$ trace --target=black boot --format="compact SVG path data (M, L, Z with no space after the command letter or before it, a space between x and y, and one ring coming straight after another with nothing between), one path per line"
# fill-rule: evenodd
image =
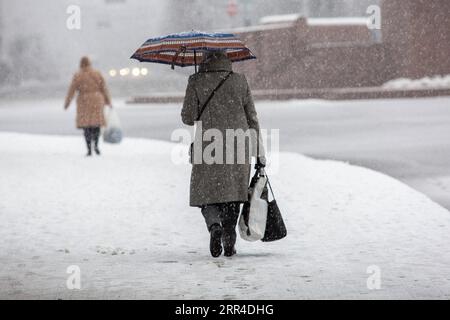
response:
M86 144L88 151L86 155L88 157L92 155L92 144L91 140L92 140L91 128L88 127L83 129L84 131L84 135L86 143Z
M218 224L214 224L210 229L210 251L212 256L214 257L218 257L221 255L222 251L222 236L223 232L222 227Z
M236 226L240 210L240 203L228 203L224 209L222 219L223 233L222 242L223 240L224 256L230 257L236 254L235 246L237 234L236 236Z
M235 246L236 238L236 233L234 229L232 230L224 230L222 240L223 242L224 254L226 257L230 257L236 254Z
M100 129L99 127L95 127L92 131L93 138L94 144L94 150L97 155L100 155L100 151L98 146L99 142Z

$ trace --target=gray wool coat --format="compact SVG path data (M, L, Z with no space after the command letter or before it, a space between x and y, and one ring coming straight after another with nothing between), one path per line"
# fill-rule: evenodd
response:
M232 73L217 92L204 110L199 122L196 122L200 109L213 90L232 68L230 60L224 56L202 64L198 73L190 76L181 115L183 123L190 126L196 124L194 155L190 184L190 206L200 206L208 204L232 202L243 202L248 200L248 189L251 167L251 157L257 154L256 143L260 128L251 93L245 76L237 73ZM245 133L250 128L258 134L247 136L245 144L240 144L235 140L227 138L227 129L242 129ZM208 139L202 138L206 131L222 134L222 142L218 136L212 135ZM213 156L213 161L204 159L205 154ZM261 147L259 152L260 156L264 152ZM222 149L223 156L219 155ZM217 129L212 131L207 129Z

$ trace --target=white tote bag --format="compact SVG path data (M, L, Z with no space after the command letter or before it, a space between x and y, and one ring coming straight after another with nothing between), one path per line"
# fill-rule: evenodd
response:
M112 143L120 143L122 139L123 135L121 127L120 120L115 110L111 108L105 108L104 113L106 121L106 127L103 132L103 138L105 142Z
M267 219L268 207L268 203L266 199L261 198L262 194L267 182L267 176L260 175L256 177L256 182L251 190L250 201L250 207L248 211L248 214L243 212L240 217L239 222L239 230L241 238L248 241L256 241L261 240L264 236L266 227ZM248 220L246 223L246 218Z

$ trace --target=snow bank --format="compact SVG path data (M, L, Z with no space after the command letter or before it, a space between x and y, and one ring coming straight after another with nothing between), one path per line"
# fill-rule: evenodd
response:
M366 17L328 17L326 18L308 18L307 21L308 25L313 26L337 26L337 25L341 26L352 25L352 26L359 25L367 26L370 20Z
M152 298L272 299L331 298L450 298L449 264L450 218L449 212L419 193L391 178L373 171L339 162L314 160L294 153L281 153L278 173L270 177L288 227L289 237L276 243L249 243L239 240L237 257L212 259L208 251L208 235L199 209L188 208L189 165L172 165L170 154L174 145L169 143L142 139L125 139L121 145L102 145L102 157L84 158L83 138L1 133L0 138L0 215L2 222L0 226L0 298ZM67 267L77 265L81 270L81 290L66 289ZM368 266L377 266L381 272L381 290L369 290L366 283Z
M303 16L300 14L285 14L283 15L275 15L265 16L261 18L260 17L259 23L262 24L274 24L290 22L294 22L301 18Z
M389 81L382 85L384 88L393 89L411 89L409 90L418 89L425 89L446 88L450 88L450 75L445 75L443 76L437 75L432 77L426 77L418 79L400 78Z
M306 20L308 25L313 26L322 26L353 25L363 25L367 26L370 20L366 17L335 17L315 18L307 17ZM270 24L282 24L293 23L302 18L302 14L285 14L283 15L275 15L265 16L260 19L259 23L263 25Z

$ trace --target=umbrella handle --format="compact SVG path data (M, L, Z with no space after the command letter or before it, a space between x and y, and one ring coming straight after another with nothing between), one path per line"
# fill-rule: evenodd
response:
M197 61L196 50L194 50L194 59L195 69L195 73L197 73Z
M175 54L172 61L171 69L174 70L175 67L174 66L176 61L178 57L181 52L185 53L186 52L186 48L185 46L181 46L180 48Z

